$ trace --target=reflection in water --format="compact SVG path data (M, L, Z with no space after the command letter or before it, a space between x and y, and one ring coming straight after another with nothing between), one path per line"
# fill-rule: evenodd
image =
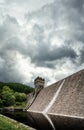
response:
M8 111L2 111L4 112L0 112L0 114L4 115L13 119L22 123L23 123L27 125L29 125L27 116L27 112L25 111L10 111L12 112Z
M0 112L0 114L4 115L11 118L12 119L13 119L24 124L37 129L38 130L39 130L36 125L37 124L33 123L33 119L31 117L28 113L29 112L23 111L19 110L21 111L5 111L7 110ZM35 121L34 120L34 122L35 122Z

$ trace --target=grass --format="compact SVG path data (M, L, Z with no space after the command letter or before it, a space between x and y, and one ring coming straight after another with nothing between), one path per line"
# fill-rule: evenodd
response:
M20 123L19 123L16 121L12 120L9 118L5 117L1 115L0 116L0 130L31 130L27 128L29 127L26 127Z

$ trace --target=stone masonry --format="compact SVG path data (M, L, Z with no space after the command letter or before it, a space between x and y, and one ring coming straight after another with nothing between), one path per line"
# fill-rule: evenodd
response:
M36 79L34 83L35 85L34 99L31 104L27 111L30 122L31 123L33 127L37 128L39 130L55 130L59 129L61 130L65 129L75 130L80 129L84 130L84 70L82 70L70 76L55 83L47 87L44 87L44 79L43 79L39 77Z

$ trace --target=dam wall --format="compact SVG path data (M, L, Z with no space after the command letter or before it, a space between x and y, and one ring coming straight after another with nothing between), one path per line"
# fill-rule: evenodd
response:
M74 129L72 130L80 129L84 130L84 70L82 70L70 76L55 83L47 87L41 89L38 94L35 98L33 102L30 106L27 111L29 116L31 119L30 121L33 126L39 130L44 130L44 129L48 130L65 129Z

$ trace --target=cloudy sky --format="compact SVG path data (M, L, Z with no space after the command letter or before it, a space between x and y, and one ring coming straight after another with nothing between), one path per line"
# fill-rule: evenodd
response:
M33 84L33 80L38 76L45 78L46 82L47 86L48 85L61 79L79 70L84 68L84 0L0 0L0 81L7 82L18 82L31 85Z

